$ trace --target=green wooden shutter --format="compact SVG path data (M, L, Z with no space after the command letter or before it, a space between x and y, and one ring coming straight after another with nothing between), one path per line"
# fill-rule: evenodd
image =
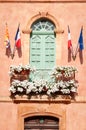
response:
M37 32L35 33L34 31L31 36L30 49L30 63L31 65L36 67L38 69L52 69L53 67L54 65L55 67L55 38L54 33L55 32L51 33L49 33L49 35L47 31L46 34L43 32L42 31L39 35L39 32L37 36Z
M45 35L45 69L52 69L55 65L55 38L54 34L52 35Z
M30 39L30 63L31 65L36 67L36 69L38 69L42 70L43 73L46 69L47 71L51 69L55 66L55 50L56 52L55 47L55 37L54 32L55 26L50 20L46 19L40 19L36 21L32 24L31 28L32 30L32 31Z
M51 80L49 75L49 71L55 66L55 58L56 60L55 55L56 52L55 47L56 49L55 44L56 46L55 41L55 36L54 31L55 25L50 21L46 19L39 19L39 20L33 23L31 28L32 30L31 36L30 39L30 63L33 67L34 65L38 71L35 72L33 76L33 73L31 76L31 80L38 79L44 79Z
M41 65L41 54L42 56L41 52L42 54L41 48L42 50L41 44L41 40L42 40L41 36L37 35L32 35L30 45L30 63L31 65L37 67L35 68L40 69Z

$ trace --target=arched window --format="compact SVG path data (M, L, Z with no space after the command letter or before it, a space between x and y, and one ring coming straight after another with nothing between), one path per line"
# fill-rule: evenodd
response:
M56 45L55 42L55 34L54 32L55 26L52 22L47 19L40 19L36 21L32 24L31 28L32 30L30 37L30 63L31 65L36 67L36 69L43 70L48 70L52 69L55 65L55 58L56 60L55 51L56 47L54 46Z

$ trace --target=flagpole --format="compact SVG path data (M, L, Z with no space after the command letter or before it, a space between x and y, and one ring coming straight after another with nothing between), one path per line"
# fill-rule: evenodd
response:
M13 54L12 52L11 56L12 60L14 57L16 48L14 44Z
M72 57L74 57L73 48L73 46L71 46L71 49Z

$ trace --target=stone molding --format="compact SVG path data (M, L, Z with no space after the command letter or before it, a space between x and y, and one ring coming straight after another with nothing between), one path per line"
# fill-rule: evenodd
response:
M51 102L55 103L53 102L62 103L86 103L86 96L76 96L74 100L69 98L63 98L59 97L55 99L53 99L53 98L49 100L50 99L45 98L47 97L41 99L39 98L36 99L36 98L29 99L25 97L17 97L13 99L7 96L6 97L2 96L0 96L0 102L6 103L7 102L12 102L13 103L17 102L22 103L23 102L24 103L31 102L29 103L34 102L49 102L47 103Z
M22 31L24 34L30 34L32 30L31 29L31 25L37 20L41 18L46 18L53 22L55 24L56 28L55 29L55 33L63 33L64 31L60 26L59 22L56 20L56 18L47 12L40 12L34 16L29 20L28 20L27 24Z
M61 2L68 3L72 2L75 3L80 2L81 3L86 2L86 0L0 0L1 3L8 2L13 2L11 3L15 2L16 4L16 2L23 3L27 3L25 2L30 3L36 2L41 3L45 2L43 3L63 3Z

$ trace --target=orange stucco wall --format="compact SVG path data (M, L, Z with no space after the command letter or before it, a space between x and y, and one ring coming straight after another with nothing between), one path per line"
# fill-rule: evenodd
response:
M0 120L0 129L3 130L11 130L12 129L17 130L17 125L18 119L17 116L18 118L17 113L17 106L15 104L9 103L4 104L6 103L1 103L0 101L0 115L1 113Z
M77 44L78 40L81 26L83 25L84 31L83 29L84 41L84 45L86 40L85 35L86 29L85 20L86 18L85 13L86 3L41 3L37 2L39 3L0 3L0 10L1 14L0 17L1 21L0 28L1 28L0 33L0 41L1 45L0 50L1 53L0 58L0 66L3 66L4 70L2 69L0 73L0 78L1 76L2 80L0 80L0 84L1 90L0 88L1 95L9 95L8 91L9 85L9 73L8 75L9 70L9 66L12 64L20 64L18 63L27 64L29 61L29 59L26 59L29 54L25 48L25 46L29 47L29 38L25 40L26 35L29 37L29 34L24 34L23 35L22 31L26 26L28 22L32 17L40 12L47 12L49 13L56 18L64 32L63 34L57 34L57 44L56 42L58 52L56 52L57 54L57 65L71 65L76 66L78 70L78 74L76 75L77 79L79 82L79 87L78 91L80 95L86 95L84 89L85 91L85 81L86 79L84 75L86 70L85 68L86 60L85 62L86 52L84 48L83 53L83 63L81 64L79 56L79 53L78 53L75 61L71 60L72 61L68 62L68 58L67 39L67 25L71 26L70 27L72 40L72 43L75 51ZM10 40L12 49L12 51L15 43L14 39L18 24L20 23L21 38L22 44L22 56L23 57L19 58L16 50L15 56L13 60L9 57L9 59L5 54L4 36L5 32L5 25L6 21L8 23L8 27L10 36ZM35 8L35 9L33 8L34 6ZM53 9L52 7L53 5ZM72 14L71 12L72 10Z
M13 65L18 65L21 63L26 65L29 61L29 53L28 49L29 45L29 34L25 34L21 32L27 25L31 18L36 15L40 12L47 12L53 16L58 22L60 26L64 31L64 33L57 34L56 41L57 52L56 53L57 57L56 64L59 65L70 65L74 66L78 69L78 73L76 75L76 79L77 79L79 83L78 92L78 96L82 96L85 97L86 95L86 84L85 86L86 79L85 75L86 71L86 48L84 48L83 53L83 62L81 62L78 52L75 62L72 58L70 62L68 62L68 55L67 42L68 38L67 25L71 26L70 27L72 42L74 50L76 49L81 27L83 24L83 29L84 45L85 47L86 39L86 3L85 1L81 2L77 1L72 2L61 0L63 1L55 1L51 2L47 1L47 2L41 0L36 2L35 0L34 2L28 1L22 1L22 0L19 2L16 1L12 2L0 1L0 69L1 67L0 74L0 97L7 97L10 95L9 88L10 84L10 80L9 73L8 75L10 65L15 64ZM86 117L86 101L77 103L65 104L59 104L60 108L64 110L65 110L66 116L65 122L66 126L66 130L78 130L78 129L82 130L86 130L86 123L85 125ZM10 102L0 101L0 130L17 130L18 124L17 125L18 117L18 110L17 112L18 107L16 103ZM4 36L5 32L5 25L6 21L8 23L8 27L10 36L10 40L12 49L12 51L15 43L14 39L18 24L20 23L21 38L22 44L22 57L18 57L17 50L15 53L14 59L11 59L11 57L8 58L5 54ZM57 109L57 105L54 105L55 109ZM46 108L46 103L45 106Z

